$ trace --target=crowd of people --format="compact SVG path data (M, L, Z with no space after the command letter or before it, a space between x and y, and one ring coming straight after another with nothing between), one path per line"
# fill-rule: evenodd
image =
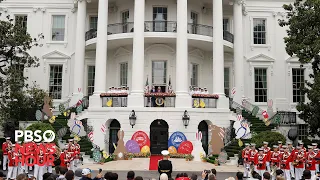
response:
M106 92L111 94L114 93L124 93L129 94L129 87L123 86L121 87L109 87L109 90Z
M18 174L27 173L33 170L33 175L36 179L43 180L43 175L46 173L52 173L52 165L63 167L65 167L70 170L74 170L80 162L81 157L80 152L80 146L76 140L70 139L66 147L62 148L62 152L56 145L54 148L54 153L48 151L53 151L52 149L48 148L44 152L42 148L38 148L41 146L45 146L46 142L36 143L34 141L26 142L17 142L14 144L11 142L10 137L6 137L6 142L2 143L3 159L3 169L5 172L8 168L7 179L16 179ZM32 166L27 166L26 162L25 164L20 163L28 156L32 156L38 161ZM45 160L49 154L53 154L55 159L53 164L45 161ZM28 150L23 150L23 153L20 148L15 149L16 146L23 147L27 147L28 145ZM30 165L34 159L29 159ZM20 160L17 164L16 158Z
M194 94L209 94L209 92L206 87L202 88L198 87L194 87L190 86L190 92L189 92L191 96Z
M318 144L314 143L306 149L303 142L299 141L297 147L293 147L291 142L287 143L287 145L283 145L281 141L279 141L278 144L273 146L273 150L268 146L268 142L263 142L263 146L257 150L255 144L245 144L246 147L242 150L242 155L244 170L244 176L247 177L262 177L266 174L269 174L272 178L272 180L275 180L278 174L282 172L284 179L289 180L293 178L299 180L303 178L303 176L308 175L309 171L312 177L316 177L319 171L320 157L320 153L318 149Z

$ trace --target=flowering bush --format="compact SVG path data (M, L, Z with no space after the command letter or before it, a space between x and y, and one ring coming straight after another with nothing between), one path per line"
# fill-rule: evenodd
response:
M186 154L182 154L176 153L178 154L169 154L170 158L185 158L186 156Z
M173 93L166 92L164 93L145 93L145 97L175 97L176 95L176 94L172 92Z
M193 93L192 98L208 98L219 99L219 95L215 94L194 94Z
M100 97L127 97L128 95L128 93L104 93L100 94Z
M149 153L125 153L124 156L126 159L129 158L149 158L151 154Z

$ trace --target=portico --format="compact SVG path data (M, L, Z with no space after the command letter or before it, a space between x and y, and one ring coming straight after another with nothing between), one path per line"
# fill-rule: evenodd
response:
M145 0L134 0L134 13L132 57L132 65L131 81L130 94L128 97L128 107L144 107L145 69L145 40L146 36L145 27L145 15L141 8L145 6ZM177 0L177 6L182 8L177 8L177 26L182 28L176 28L175 38L176 49L175 62L175 76L176 108L191 108L191 98L188 93L189 87L189 78L188 73L190 60L188 58L189 51L188 46L188 31L184 30L188 28L188 1ZM217 109L228 109L228 100L225 96L224 79L224 43L223 18L223 0L216 0L212 2L212 24L213 28L212 35L212 71L213 75L212 92L210 93L219 95L219 100L217 100ZM95 78L94 93L90 98L90 107L101 107L102 101L99 94L107 92L107 82L108 44L108 1L99 1L97 34L95 66ZM242 36L242 32L236 32L242 28L242 1L237 1L233 4L234 22L235 33L234 40L234 70L236 86L237 91L243 92L243 73ZM80 43L77 43L76 50L76 60L75 65L77 68L76 72L85 72L83 60L85 50L83 47L84 37L82 31L77 31L77 37L83 36L83 38L77 39ZM83 27L85 20L86 6L84 5L87 1L78 0L78 10L77 19L78 23L77 28ZM82 78L74 78L74 94L79 89L75 87L84 86L81 82Z

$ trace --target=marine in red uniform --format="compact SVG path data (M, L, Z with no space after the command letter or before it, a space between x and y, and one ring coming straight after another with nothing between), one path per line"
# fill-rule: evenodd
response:
M73 170L74 170L74 164L75 152L74 154L75 150L75 147L73 143L73 139L69 139L69 143L68 143L66 148L67 148L69 156L69 163L70 161L68 169Z
M263 146L262 146L264 153L267 157L267 162L266 167L267 165L267 171L270 172L270 164L269 160L270 162L270 157L271 149L272 148L268 147L268 142L263 142Z
M274 145L273 148L273 150L270 155L270 159L269 159L271 167L275 169L275 170L280 169L280 154L281 154L279 150L279 147L276 145Z
M290 163L289 161L290 167L290 173L292 178L294 178L294 173L295 175L294 170L294 168L293 163L292 165L294 155L296 151L296 150L293 146L292 142L288 142L287 145L288 145L288 149L290 154L290 161L289 159Z
M10 179L16 179L17 173L17 166L15 162L15 159L18 158L18 154L15 151L15 144L11 144L13 145L9 146L8 157L9 162L8 163L8 171L7 178Z
M278 141L278 145L280 153L281 152L283 152L283 147L282 149L283 144L282 141Z
M313 151L314 146L313 148L313 146L308 146L308 152L306 154L306 169L310 170L311 171L311 175L313 176L316 175L316 162L315 158L317 154Z
M314 149L313 150L316 155L315 159L316 161L316 172L319 172L320 171L319 167L320 161L320 153L318 148L318 144L316 143L312 143L312 145Z
M80 154L81 150L80 145L79 145L77 140L74 140L74 168L75 166L76 168L79 163L80 158Z
M6 137L6 141L5 142L4 141L2 145L3 157L3 170L5 171L7 170L8 154L9 146L11 146L12 142L11 144L10 137Z
M69 160L70 159L69 156L68 149L65 148L61 154L60 155L60 159L61 163L60 166L65 167L67 167L68 168L70 163Z
M254 160L256 155L258 154L258 151L257 151L255 146L257 145L253 143L252 142L250 146L249 159L251 166L250 165L251 170L255 170L256 172L256 168L255 164L256 165Z
M268 155L264 154L264 152L263 148L259 148L259 151L257 155L255 156L254 161L256 165L256 169L258 174L263 177L263 175L266 169L267 156Z
M301 179L302 177L305 166L306 153L305 152L301 147L302 146L297 146L297 152L294 154L293 159L293 165L295 168L295 178L297 179Z
M249 143L245 143L245 147L242 151L243 164L244 168L244 177L249 177L250 169L250 163L249 159L250 155L250 145Z
M284 178L287 180L291 180L290 167L290 163L292 158L291 157L291 153L289 151L288 147L284 145L282 147L284 151L284 152L280 154L280 168L284 173Z

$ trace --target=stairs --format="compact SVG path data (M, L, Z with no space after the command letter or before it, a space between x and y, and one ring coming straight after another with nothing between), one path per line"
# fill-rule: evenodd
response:
M234 102L229 102L235 104L236 104L237 107L236 107L232 105L230 108L230 110L234 113L236 113L236 109L234 108L240 108L242 111L242 115L245 119L249 120L248 121L251 125L250 130L252 134L257 134L261 132L268 131L270 131L275 128L275 125L271 124L268 126L266 126L264 122L260 119L260 117L253 116L249 110L238 104ZM237 139L232 139L224 148L226 151L228 155L228 157L234 157L235 154L238 154L239 158L241 158L241 152L244 147L245 146L240 147ZM250 139L244 139L242 140L243 144L248 143L252 142L251 141Z

